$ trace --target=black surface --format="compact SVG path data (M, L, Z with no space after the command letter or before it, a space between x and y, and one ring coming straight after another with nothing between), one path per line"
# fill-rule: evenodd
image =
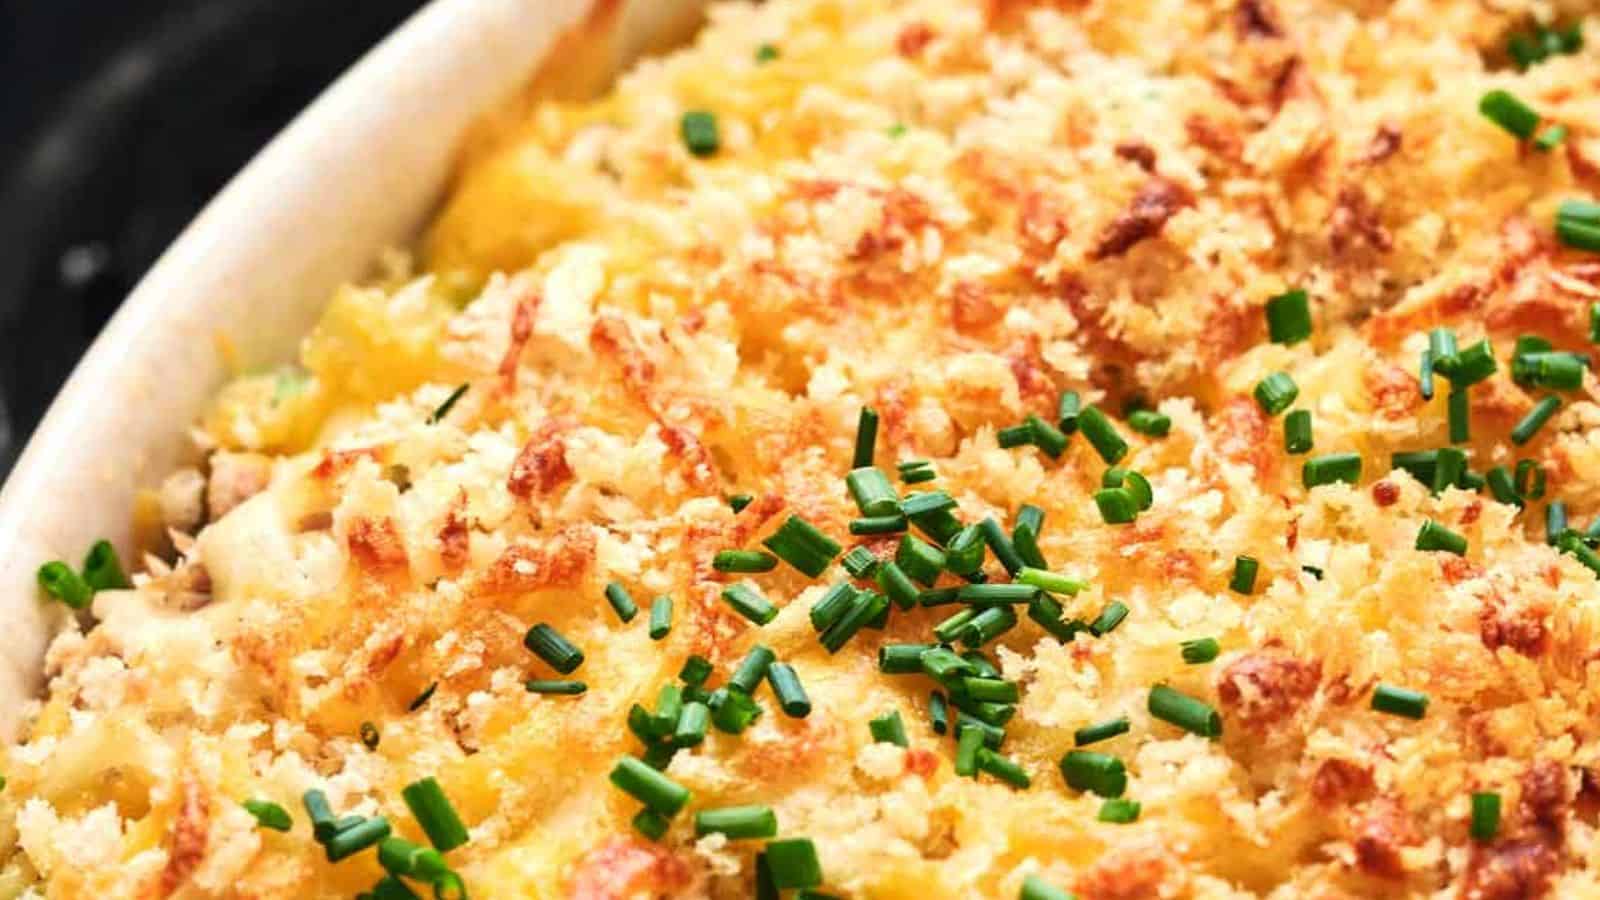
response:
M0 221L0 474L6 470L83 350L141 275L210 197L268 140L356 58L423 4L417 0L0 0Z

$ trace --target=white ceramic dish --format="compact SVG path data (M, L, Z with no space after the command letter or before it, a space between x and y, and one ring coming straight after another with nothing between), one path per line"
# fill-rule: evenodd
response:
M607 31L581 64L609 73L679 25L699 3L668 0L436 0L352 68L289 126L212 201L138 285L83 358L26 448L0 495L0 619L9 625L0 649L0 736L14 733L22 703L39 690L43 649L66 615L62 607L41 602L34 576L42 561L57 557L75 560L99 537L110 537L126 550L131 508L137 489L154 484L178 463L188 443L186 433L227 374L218 339L237 347L246 366L290 360L336 285L360 274L382 247L408 243L434 208L449 178L455 147L472 120L527 82L561 36L584 22Z

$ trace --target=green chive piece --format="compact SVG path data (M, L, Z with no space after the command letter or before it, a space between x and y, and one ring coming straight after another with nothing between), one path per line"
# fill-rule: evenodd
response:
M871 591L861 591L856 594L849 609L832 625L823 632L820 641L830 654L835 653L847 643L863 627L888 610L889 600L885 595Z
M357 900L420 900L419 896L398 877L391 875L386 875L374 884L371 891L357 895ZM436 894L445 897L465 897L464 889L454 894L447 894L440 888L436 886ZM454 879L459 883L459 877L453 872L447 871L444 877Z
M1033 443L1042 451L1053 459L1058 459L1067 447L1068 436L1054 425L1036 415L1029 415L1025 420L1025 425L1030 431Z
M85 580L66 563L59 561L50 561L41 566L37 574L37 581L43 591L73 609L85 609L92 600L94 591Z
M760 805L745 805L711 809L702 809L695 813L695 833L698 838L713 833L723 834L730 839L754 839L775 837L777 833L777 818L771 807Z
M780 54L779 49L774 45L770 43L764 43L759 45L755 53L755 60L759 63L764 63L772 61L778 58Z
M1486 483L1486 477L1482 474L1470 471L1466 471L1462 473L1459 482L1459 486L1463 489L1475 493L1481 492Z
M1593 252L1600 252L1600 224L1557 216L1555 231L1558 238L1563 244L1571 248Z
M959 588L958 599L962 602L978 605L1011 604L1029 603L1039 592L1039 588L1031 583L965 584Z
M859 413L857 430L854 445L852 469L860 469L873 466L875 456L876 440L879 423L879 417L875 410L870 407L863 407Z
M389 836L379 843L377 856L380 864L390 875L410 877L430 884L450 871L443 855L437 850L399 837Z
M1097 816L1098 821L1116 824L1130 824L1138 819L1142 808L1140 802L1122 798L1104 800Z
M1151 437L1160 438L1168 435L1171 427L1171 418L1166 414L1147 409L1138 409L1129 413L1127 419L1129 426L1136 432Z
M698 157L706 157L715 154L720 146L720 138L717 120L711 112L695 110L683 113L680 122L680 132L686 147L691 154Z
M1075 595L1089 586L1086 582L1055 573L1029 567L1018 572L1016 576L1017 582L1055 593L1071 595Z
M814 631L824 632L848 612L857 595L856 589L846 582L839 582L831 587L810 609L809 615Z
M991 749L997 749L1003 744L1005 737L1004 729L987 723L976 717L962 711L957 714L956 725L958 736L962 730L973 729L979 732L982 745ZM958 769L958 774L972 774L970 773L961 773Z
M587 688L585 682L573 680L536 679L525 680L525 690L530 693L546 695L580 695L586 692Z
M1425 349L1421 352L1419 370L1419 392L1424 400L1431 400L1434 395L1433 375L1434 371L1433 356L1431 352Z
M1514 444L1521 446L1529 443L1541 428L1550 420L1561 405L1561 399L1552 395L1543 398L1518 422L1511 432L1511 438Z
M1119 467L1110 467L1102 474L1101 487L1107 489L1123 488L1133 497L1139 510L1149 509L1153 502L1153 490L1147 479L1137 472Z
M974 672L980 677L997 678L1001 677L1001 670L980 650L973 649L965 651L961 655L973 668Z
M753 501L753 495L746 493L742 493L729 496L728 501L730 507L735 514L739 513Z
M931 726L936 735L945 735L949 728L949 709L948 700L942 692L936 690L929 693L929 714Z
M1025 877L1020 894L1020 900L1076 900L1074 895L1047 882L1037 875L1030 874Z
M690 701L684 705L675 725L672 735L672 742L675 747L686 747L695 746L703 742L710 719L710 709L707 704L699 701Z
M878 652L878 669L883 674L907 674L918 673L922 671L921 657L924 652L935 649L935 645L919 643L898 643L881 645Z
M414 712L424 706L433 695L438 687L437 681L431 683L420 693L412 700L408 706L408 711Z
M1307 565L1301 565L1301 570L1311 576L1314 580L1319 581L1323 580L1324 573L1323 569L1315 566Z
M1546 542L1551 545L1556 545L1563 534L1568 530L1568 517L1565 503L1561 501L1552 501L1546 505Z
M402 791L402 798L433 846L441 852L447 852L468 842L469 838L467 830L437 780L430 776L407 785Z
M1432 362L1432 368L1442 374L1448 375L1455 365L1458 346L1456 335L1452 330L1445 328L1435 328L1429 332L1429 351Z
M956 775L973 776L977 771L977 753L985 747L985 732L980 728L968 726L960 726L957 733L958 742L954 765Z
M755 550L722 550L715 554L712 564L714 570L729 573L761 573L773 570L776 566L778 561L776 557L766 552ZM632 617L631 612L627 618Z
M723 687L713 692L706 702L711 711L713 725L722 731L733 734L741 733L763 715L761 708L748 694L735 688Z
M1092 405L1079 412L1078 425L1084 436L1108 465L1114 465L1126 455L1129 447L1109 419L1097 406Z
M960 637L964 644L970 648L980 647L1015 627L1018 622L1018 616L1009 607L1004 605L985 608L967 624Z
M1130 729L1130 721L1127 717L1123 716L1086 726L1075 731L1074 736L1074 745L1080 747L1106 740L1127 733Z
M1449 440L1454 444L1467 443L1470 439L1470 406L1468 390L1462 388L1456 388L1451 390L1448 396L1448 418Z
M919 592L915 584L899 563L891 561L883 564L879 569L876 579L883 592L901 609L909 609L917 605Z
M1208 663L1214 661L1220 653L1220 644L1214 637L1199 638L1181 642L1181 656L1184 662L1192 665Z
M1292 455L1304 454L1313 448L1313 429L1312 412L1303 409L1291 411L1284 419L1284 441L1285 451Z
M660 815L670 818L680 812L690 799L690 791L632 755L623 755L611 772L609 778L614 785Z
M1025 562L1018 554L1011 540L1005 534L996 520L990 516L978 523L988 547L1008 573L1014 576L1025 567Z
M753 645L729 679L728 684L748 695L752 695L766 677L769 668L776 659L775 652L761 644Z
M903 747L908 747L909 743L901 717L898 710L892 710L870 720L869 729L874 742L881 743L891 743Z
M621 621L625 623L630 622L638 613L637 605L627 590L621 583L614 581L608 584L604 590L605 597Z
M1071 435L1078 429L1078 418L1082 407L1080 395L1076 391L1068 390L1062 393L1058 402L1057 413L1057 426L1064 434ZM1600 343L1600 337L1595 340Z
M433 410L427 420L427 425L435 425L444 419L470 387L470 383L463 383L452 391L450 395L437 407Z
M1038 569L1048 569L1048 564L1038 546L1036 537L1038 532L1034 529L1026 527L1019 523L1013 530L1012 537L1012 543L1019 557L1026 563L1027 567Z
M908 485L923 483L934 480L938 477L935 469L931 464L924 461L921 465L912 467L899 467L899 475L901 482Z
M1311 458L1304 463L1302 471L1304 487L1308 488L1340 482L1355 484L1360 479L1362 457L1355 453L1336 453Z
M713 670L713 665L704 657L697 654L687 658L679 672L678 678L687 685L699 686L704 684Z
M1533 142L1534 148L1542 152L1550 152L1562 144L1568 135L1568 129L1564 124L1556 123L1546 128L1540 132Z
M1405 471L1422 484L1427 485L1432 484L1438 461L1438 450L1395 453L1391 455L1391 468Z
M93 591L124 589L131 587L131 583L126 575L114 546L108 540L99 540L92 545L85 558L83 565L83 579Z
M1253 593L1256 579L1259 571L1259 561L1251 556L1241 555L1236 557L1232 576L1229 585L1230 589L1241 594L1248 595Z
M1493 840L1499 831L1501 812L1501 796L1496 792L1474 792L1471 796L1471 815L1470 834L1473 839L1480 842L1487 842Z
M1510 469L1503 465L1499 465L1490 469L1486 476L1486 482L1494 498L1500 503L1520 507L1524 505L1523 500L1516 490Z
M976 754L976 764L978 769L994 776L1017 788L1028 788L1031 784L1031 778L1019 764L986 748L979 748Z
M798 516L792 515L763 544L776 555L807 576L817 578L823 573L843 548L815 527Z
M869 466L853 470L846 477L848 491L863 515L869 517L893 515L899 512L899 497L883 472L875 467Z
M525 647L561 674L570 674L580 666L584 660L583 652L548 624L541 623L530 628L524 639Z
M1290 375L1280 371L1263 378L1254 388L1254 396L1261 409L1269 416L1275 416L1287 410L1298 396L1298 387Z
M956 501L943 491L929 491L910 495L899 502L899 512L907 518L913 520L942 510L953 509L956 505Z
M1014 529L1022 529L1030 531L1035 535L1041 533L1043 525L1045 514L1043 509L1033 504L1024 504L1018 508L1015 520Z
M997 444L1001 449L1011 449L1032 444L1035 439L1034 430L1025 423L1000 429L996 432Z
M972 607L968 607L940 622L934 629L934 636L942 642L949 643L958 639L964 632L967 626L978 614L980 609Z
M1424 717L1429 701L1426 694L1409 689L1381 684L1375 688L1371 700L1371 706L1373 710L1412 719L1420 719Z
M1445 551L1459 556L1465 555L1468 545L1467 539L1444 526L1430 519L1425 521L1418 533L1414 548L1420 551Z
M1123 762L1115 756L1091 751L1073 750L1065 754L1058 765L1067 784L1075 790L1088 791L1105 798L1121 797L1126 788L1126 772Z
M1463 389L1486 379L1496 371L1497 367L1492 346L1488 340L1484 339L1457 352L1450 360L1448 371L1436 360L1435 367L1448 378L1455 389Z
M846 553L840 562L852 578L870 578L875 572L880 564L879 559L871 550L864 546L857 546Z
M1436 495L1453 486L1460 486L1467 469L1467 459L1465 453L1458 448L1448 447L1437 451L1435 468L1431 485L1432 493Z
M947 683L959 677L973 674L977 671L970 662L946 647L933 647L923 652L920 659L922 671L937 681Z
M796 671L791 665L779 661L770 667L767 674L768 680L784 713L791 718L804 718L811 712L812 706Z
M1129 608L1119 601L1111 601L1104 608L1098 617L1089 626L1091 633L1098 638L1114 630L1125 619L1129 612Z
M772 621L778 615L778 608L765 599L755 588L747 584L741 583L726 586L721 593L722 599L739 614L756 625L764 626Z
M906 575L926 586L931 587L946 564L945 554L937 548L910 534L906 534L902 538L898 547L895 562Z
M803 889L819 886L824 879L814 843L809 838L790 838L771 841L766 845L765 855L774 885L777 889Z
M640 810L633 818L631 823L635 830L650 840L659 841L669 829L671 821L653 810L646 808Z
M663 594L657 597L652 601L650 613L648 634L651 639L658 641L668 636L672 627L673 602L671 596Z
M1540 351L1520 353L1513 357L1513 380L1525 387L1539 387L1565 391L1575 390L1582 386L1584 373L1588 365L1588 357L1570 352Z
M986 548L983 532L976 523L965 527L952 538L944 552L945 568L954 574L961 576L971 575L980 571L984 560Z
M1153 716L1202 737L1217 738L1222 734L1222 719L1212 706L1166 685L1155 685L1150 691L1147 706L1149 713Z
M953 690L957 688L966 696L976 701L1009 704L1014 704L1021 698L1017 683L997 678L973 676L967 676L954 683Z
M848 527L850 534L858 536L871 535L904 531L908 526L906 517L896 514L892 515L867 517L852 519Z
M1518 462L1515 471L1515 486L1519 495L1527 500L1534 500L1541 499L1545 492L1546 476L1541 464L1534 460L1525 459Z
M331 862L337 862L375 845L390 835L391 827L386 818L379 816L361 821L332 835L324 844L326 857Z
M302 801L313 827L313 837L320 842L325 842L338 830L335 816L331 809L325 792L319 789L309 789L302 795Z
M1266 301L1265 312L1270 340L1275 343L1292 345L1311 337L1313 326L1308 295L1303 289L1293 289L1275 296Z
M1139 505L1138 501L1127 488L1110 488L1097 491L1092 497L1105 524L1127 524L1136 520Z
M1532 136L1540 121L1539 114L1520 100L1505 90L1495 89L1484 94L1479 103L1479 112L1506 131L1520 139L1526 139Z
M934 607L954 604L960 602L959 587L945 587L920 591L917 596L917 605L924 607Z
M286 809L280 805L266 800L252 799L243 801L242 805L256 820L259 827L281 832L289 832L292 827L292 818Z
M1589 338L1591 343L1600 344L1600 302L1595 302L1590 305L1589 310Z

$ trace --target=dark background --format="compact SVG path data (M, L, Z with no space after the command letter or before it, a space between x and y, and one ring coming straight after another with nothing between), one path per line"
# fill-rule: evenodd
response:
M0 475L6 472L65 377L122 298L204 203L329 82L421 5L423 0L0 0Z

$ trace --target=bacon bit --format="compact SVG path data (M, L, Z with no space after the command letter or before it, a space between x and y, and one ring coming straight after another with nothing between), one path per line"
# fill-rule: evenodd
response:
M1157 158L1154 149L1144 142L1135 140L1129 140L1117 144L1113 152L1120 158L1132 162L1149 174L1154 174Z
M1556 849L1542 839L1500 841L1487 846L1474 842L1465 875L1462 896L1468 900L1531 900L1547 893L1551 879L1560 866L1560 859Z
M1465 558L1451 555L1440 562L1441 573L1448 584L1455 585L1467 580L1480 577L1484 574L1484 569L1476 563Z
M1213 417L1211 432L1215 448L1219 454L1233 463L1250 465L1259 476L1272 470L1274 459L1270 444L1270 422L1258 404L1248 397L1236 397L1227 401Z
M462 490L446 514L444 522L438 534L441 560L447 572L454 573L460 571L470 559L470 528L465 512L467 501L467 494Z
M1349 183L1339 191L1330 222L1330 244L1335 253L1343 254L1354 247L1357 242L1363 243L1372 250L1387 252L1393 248L1392 237L1384 226L1378 213L1359 186Z
M1371 682L1363 685L1358 688L1351 685L1348 673L1343 673L1329 680L1325 692L1325 696L1330 703L1341 706L1347 704L1366 692L1371 686Z
M1088 258L1096 261L1123 255L1136 244L1159 233L1166 222L1181 208L1192 203L1192 197L1187 189L1174 181L1155 175L1147 180L1136 192L1128 208L1113 219L1102 232Z
M938 754L924 748L910 748L905 754L904 771L908 774L914 774L926 780L930 778L937 771L939 760Z
M1055 385L1045 372L1037 336L1029 335L1021 342L1012 346L1006 353L1010 369L1022 398L1027 405L1048 404L1056 399Z
M1561 572L1558 565L1551 563L1543 567L1541 574L1546 584L1550 587L1554 588L1560 586L1561 576Z
M1310 790L1315 802L1324 807L1330 807L1359 799L1372 791L1374 787L1373 775L1369 768L1345 759L1331 758L1321 761L1311 780Z
M507 390L515 389L518 364L522 353L532 334L534 316L542 301L542 295L535 292L526 296L517 303L512 316L510 341L499 367L499 374L504 380Z
M1369 341L1381 348L1393 348L1403 338L1432 327L1440 321L1470 313L1478 307L1485 294L1484 286L1472 283L1463 283L1425 302L1404 304L1374 314L1363 326L1363 332Z
M490 567L477 584L477 593L487 596L529 592L556 585L570 585L576 583L594 560L596 540L593 531L588 526L574 526L563 530L541 546L535 547L522 543L509 546Z
M1521 790L1519 813L1525 824L1559 835L1563 833L1565 825L1565 814L1571 801L1571 791L1565 766L1552 760L1540 759L1532 763L1519 780Z
M347 535L347 544L352 560L360 570L368 574L379 575L393 574L408 567L408 559L403 541L393 520L388 517L377 518L362 517L352 520Z
M1459 519L1460 524L1465 525L1470 525L1476 522L1479 518L1483 509L1482 501L1474 500L1463 509Z
M545 496L556 487L572 477L573 473L565 457L565 434L575 428L575 423L566 417L546 420L537 428L512 465L508 478L507 489L513 496L526 500Z
M1405 871L1400 849L1404 845L1415 844L1417 837L1412 822L1402 806L1391 797L1380 797L1371 804L1368 813L1359 825L1354 843L1357 867L1365 874L1379 878L1396 879L1404 877Z
M1320 681L1321 662L1303 660L1281 652L1262 650L1247 653L1229 664L1221 673L1217 682L1218 700L1248 727L1255 729L1270 727L1289 716L1314 694Z
M884 192L881 222L861 235L851 257L858 260L869 259L885 253L897 251L924 228L934 222L932 207L916 193L897 187Z
M1151 844L1122 845L1114 846L1100 855L1092 865L1079 876L1072 889L1084 900L1145 900L1163 895L1163 887L1168 878L1170 863L1166 852L1159 846Z
M1167 582L1184 581L1193 582L1197 580L1199 569L1198 564L1193 554L1183 550L1176 550L1162 555L1161 562L1161 571Z
M955 284L952 289L951 324L958 331L964 334L979 332L998 324L1001 315L999 307L991 298L988 289L975 282L963 281Z
M397 627L392 627L388 635L375 643L369 640L368 645L362 648L366 658L362 668L368 682L377 679L399 656L411 644L407 633ZM345 684L345 695L352 700L358 700L367 686L365 682L353 680Z
M1272 93L1272 107L1275 112L1279 110L1289 101L1295 99L1316 99L1318 95L1315 85L1306 66L1301 58L1297 55L1288 59L1274 82ZM1328 145L1325 141L1314 153L1320 156Z
M1367 165L1374 165L1387 159L1400 150L1402 143L1402 133L1399 126L1386 122L1379 126L1359 161Z
M1212 154L1230 162L1237 163L1242 159L1243 141L1235 129L1200 115L1193 115L1185 120L1185 132L1191 142Z
M570 893L573 900L625 900L639 896L658 896L674 894L688 887L692 876L691 869L686 862L660 845L616 836L577 860L570 884Z
M1261 316L1257 311L1225 297L1214 297L1201 333L1204 344L1202 349L1207 360L1213 367L1236 356L1254 343L1261 329Z
M1067 212L1055 195L1037 190L1030 190L1023 196L1021 210L1017 223L1017 229L1025 257L1031 260L1044 261L1052 257L1059 242L1069 234L1069 228Z
M351 468L361 459L365 458L381 463L381 448L374 447L345 450L329 450L324 452L323 458L312 471L313 477L326 480L337 474L341 474Z
M1523 608L1513 611L1506 608L1503 602L1488 602L1479 611L1480 637L1485 647L1491 651L1504 647L1510 647L1513 651L1530 658L1536 658L1544 654L1548 645L1548 634L1540 610Z
M735 516L733 522L725 531L725 546L743 546L775 515L788 504L783 494L763 494L756 498Z
M1421 404L1420 385L1416 376L1394 364L1383 361L1376 361L1362 371L1363 386L1368 393L1374 412L1386 419L1397 420L1413 416L1415 407Z
M1371 491L1374 502L1381 507L1388 507L1398 501L1400 493L1398 487L1392 482L1385 480L1379 480L1371 485Z
M893 450L905 445L909 436L909 406L904 385L899 379L894 379L880 387L876 393L874 407L880 415L883 441L887 448Z
M183 797L170 832L168 860L161 877L161 896L170 896L187 881L196 868L203 862L207 852L209 824L209 799L202 786L193 779L185 778L183 784Z
M678 426L662 425L661 430L662 441L686 465L688 482L694 489L706 493L714 492L718 484L718 477L714 459L699 437L687 429Z
M896 50L903 57L916 58L936 36L936 32L925 23L920 21L908 24L898 34L896 40Z
M1252 38L1278 38L1284 35L1275 7L1270 0L1241 0L1235 10L1235 26L1241 36Z
M1286 537L1286 548L1291 551L1295 550L1298 542L1298 516L1294 516L1289 522Z

